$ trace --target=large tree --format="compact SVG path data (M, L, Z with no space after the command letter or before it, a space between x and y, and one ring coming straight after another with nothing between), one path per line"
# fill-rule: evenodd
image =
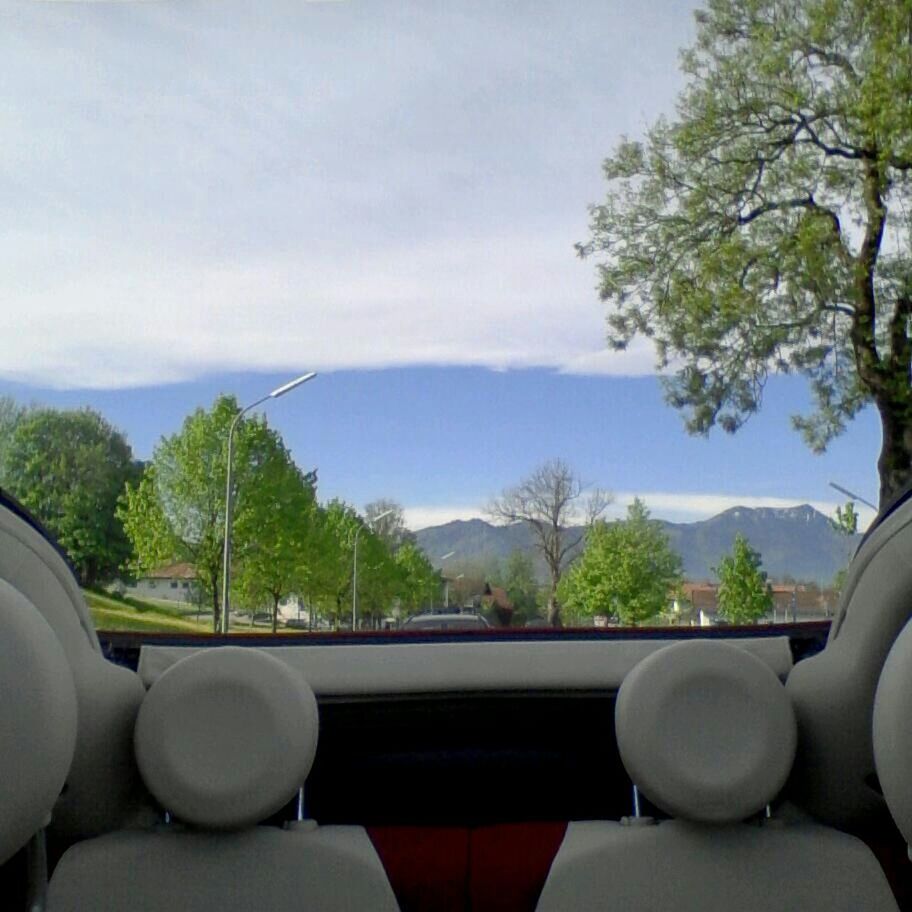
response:
M408 616L420 611L432 602L440 587L440 575L433 567L424 552L411 542L406 542L396 550L394 558L398 573L398 595L402 612Z
M650 620L663 612L682 579L680 557L671 547L661 523L651 519L645 503L636 498L628 508L626 519L609 523L597 521L587 534L585 550L562 580L559 593L569 612L577 617L590 618L599 615L616 618L620 624L634 625Z
M337 628L351 618L352 606L351 600L355 536L362 522L356 510L340 499L333 499L320 509L320 562L314 569L313 595L320 603L324 613ZM366 531L361 533L359 540L359 552L365 535Z
M236 584L253 611L266 600L270 609L273 633L277 628L279 602L289 594L306 592L312 575L319 543L315 493L309 478L293 462L287 450L277 438L271 438L271 446L264 447L259 457L254 480L255 496L248 497L247 508L241 511L233 526L233 561L237 565L234 574Z
M366 505L364 511L365 520L375 535L382 539L391 552L395 552L404 544L409 542L414 543L415 535L407 527L402 506L396 501L386 498L381 498Z
M140 482L127 488L118 511L134 549L133 569L142 572L171 561L188 561L194 565L200 583L212 602L214 630L219 630L228 432L240 409L234 397L220 396L209 411L200 408L186 418L180 431L160 441ZM244 553L257 526L247 514L261 512L266 489L258 484L267 469L288 456L278 435L267 427L264 419L241 419L236 429L232 477L233 524L235 553Z
M535 547L543 557L548 570L550 581L547 609L548 624L560 627L561 615L557 592L561 577L573 554L583 537L583 527L595 521L609 503L609 496L598 490L586 494L586 486L566 462L560 459L550 459L514 487L506 489L500 497L493 499L486 510L493 519L503 523L521 523L530 530Z
M591 237L578 251L598 258L600 296L608 304L608 344L623 349L637 333L654 340L670 403L684 411L689 431L705 433L716 424L732 433L759 407L769 374L795 372L809 379L815 408L792 421L815 451L821 451L867 403L873 403L881 418L882 442L879 464L881 505L912 479L912 332L912 113L912 8L908 0L711 0L697 15L697 44L681 56L686 83L673 118L659 120L640 142L625 138L603 165L609 188L605 202L592 208Z
M503 562L500 571L493 580L504 588L515 610L511 623L518 626L524 621L534 618L538 614L541 586L535 572L535 563L531 554L526 551L514 549Z
M3 447L2 484L46 525L67 553L83 585L91 586L111 578L130 554L130 546L120 520L115 514L118 500L126 484L138 475L140 470L123 435L117 431L98 413L90 409L68 411L40 408L18 413L10 425L14 429ZM12 413L5 408L8 419Z
M752 623L771 611L773 604L772 590L762 566L761 554L739 532L735 537L731 554L724 556L715 572L719 578L718 605L719 614L731 623Z

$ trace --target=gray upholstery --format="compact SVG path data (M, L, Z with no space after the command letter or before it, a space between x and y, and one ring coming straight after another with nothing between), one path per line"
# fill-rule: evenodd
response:
M312 690L298 673L262 650L224 646L194 654L173 665L148 692L138 715L135 738L137 760L145 783L163 807L183 821L210 828L240 828L260 822L286 804L303 784L315 756L318 729L317 706Z
M876 693L873 718L873 742L877 774L889 811L908 844L912 846L912 621L905 627L894 644L885 663Z
M269 648L271 653L302 673L317 695L363 695L468 691L543 690L615 690L641 659L677 640L624 638L620 640L530 642L489 642L281 646ZM793 667L788 637L759 637L726 640L765 661L783 681ZM198 648L145 645L141 648L139 672L147 688L174 663Z
M737 820L771 800L787 776L795 745L795 724L783 686L763 663L722 643L707 641L673 645L644 660L626 679L618 696L616 719L618 743L628 773L658 805L691 818L656 822L638 817L624 823L594 822L572 824L552 865L538 904L538 912L580 912L621 909L631 912L733 912L857 912L895 912L897 906L883 872L867 847L855 838L816 824L786 824L780 820L746 823Z
M32 603L8 583L0 580L0 864L6 861L45 825L69 772L76 741L77 707L74 682L62 648L51 628Z
M100 648L87 605L72 571L54 547L28 523L8 509L0 507L0 578L10 583L34 603L54 631L69 656L78 648L85 646L100 654Z
M333 827L299 831L260 827L233 833L183 832L173 827L154 833L122 832L83 842L69 850L58 865L50 884L48 912L198 912L385 912L396 912L398 907L382 865L364 830L359 827Z
M618 747L628 774L646 796L667 813L694 821L725 822L742 820L763 808L778 794L790 771L796 744L795 717L782 684L766 664L732 645L711 641L689 641L669 646L643 660L626 678L617 697L615 718Z
M872 782L875 769L871 730L875 692L886 655L912 613L912 501L907 501L886 518L862 545L852 562L839 608L825 651L796 664L786 684L795 708L799 729L799 743L789 791L790 799L822 821L845 828L863 827L887 818L884 800Z
M629 912L809 912L894 912L898 908L876 859L862 842L835 830L812 824L789 826L735 824L717 827L672 820L653 825L628 826L598 822L571 824L546 881L537 908L539 912L589 912L619 910Z
M137 763L152 794L183 823L113 833L77 844L65 852L50 882L48 912L103 909L107 912L193 912L267 910L271 912L395 912L397 905L382 865L363 827L317 827L313 821L294 822L284 829L250 825L279 810L303 783L315 755L318 721L315 697L299 673L261 650L225 646L196 653L173 665L149 690L136 723Z
M134 721L145 691L136 673L108 662L102 656L84 598L69 568L52 546L29 524L6 508L0 508L0 578L15 587L35 606L53 630L70 665L76 688L79 721L75 751L65 793L55 807L52 828L64 838L86 837L117 828L142 809L142 791L133 756L132 737Z

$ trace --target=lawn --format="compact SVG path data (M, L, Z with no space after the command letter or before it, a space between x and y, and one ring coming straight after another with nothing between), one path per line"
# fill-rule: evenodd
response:
M211 616L204 616L197 622L196 609L183 604L168 603L164 601L149 601L137 598L117 599L95 591L83 590L97 630L124 631L154 631L184 633L209 633L212 628Z

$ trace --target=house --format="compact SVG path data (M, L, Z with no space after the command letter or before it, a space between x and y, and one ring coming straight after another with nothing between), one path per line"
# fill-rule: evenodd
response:
M135 583L123 586L124 594L144 598L190 603L194 604L198 601L200 592L195 566L187 562L179 562L157 568L137 578Z
M773 611L764 619L770 622L781 623L792 621L825 619L833 615L838 599L838 592L811 584L783 582L771 584ZM693 623L703 626L713 623L718 617L718 584L707 582L685 582L671 608L675 614L688 619Z

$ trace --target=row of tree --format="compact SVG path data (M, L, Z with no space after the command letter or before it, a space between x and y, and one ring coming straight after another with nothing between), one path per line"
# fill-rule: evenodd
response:
M125 570L139 576L168 563L187 561L195 568L201 593L210 601L216 630L221 619L228 430L240 412L234 398L222 396L210 410L197 409L176 433L160 440L149 463L137 463L125 438L93 410L22 409L9 400L0 400L0 484L12 492L50 529L70 556L84 586L98 585ZM401 507L383 499L367 506L364 517L343 501L317 502L315 472L301 471L279 435L261 417L241 420L236 427L233 463L232 604L254 611L268 606L275 626L280 600L294 593L334 626L347 624L351 612L355 541L359 551L358 597L361 619L374 624L397 602L403 615L419 611L439 598L441 579L404 525ZM484 565L456 564L449 569L454 604L463 604L490 584L502 588L513 606L516 623L534 619L543 611L551 624L560 625L562 607L575 622L603 615L623 624L639 624L664 615L682 588L681 560L643 502L635 499L624 520L606 522L601 518L611 496L601 490L591 491L563 460L548 461L488 506L495 519L526 524L548 571L549 584L540 586L531 554L517 550L505 561ZM758 555L740 535L719 566L719 614L733 622L752 621L770 611L771 592ZM853 532L857 519L851 504L837 516L836 525Z
M338 627L351 617L354 553L357 538L359 620L376 623L396 600L404 613L414 612L433 599L440 588L440 578L405 528L399 506L380 500L368 506L364 516L340 499L319 504L316 494L316 472L303 472L295 463L279 434L268 426L263 416L240 420L236 428L232 476L232 603L250 607L269 605L275 627L280 600L293 593L304 601L310 610ZM220 622L224 538L228 432L239 411L234 398L222 396L209 411L199 409L187 418L179 432L160 441L140 480L128 486L116 512L133 547L132 570L138 574L172 560L186 560L195 566L199 583L210 598L215 628Z
M228 432L240 409L234 398L222 396L208 410L198 409L186 419L178 432L160 441L147 465L136 461L125 438L94 410L23 409L9 399L0 400L0 485L28 507L60 542L84 586L96 586L123 572L139 576L167 563L187 561L196 569L199 587L211 604L215 629L220 622ZM257 417L241 420L236 427L232 477L232 603L252 610L268 605L275 621L280 600L294 593L334 625L350 618L355 538L359 553L358 598L361 617L371 624L397 602L404 613L413 613L438 597L442 581L404 526L401 508L387 500L368 505L364 517L340 499L318 504L315 473L299 469L278 433Z
M549 623L560 626L564 611L570 620L579 621L602 616L621 624L633 625L666 616L672 603L680 604L683 580L681 558L671 547L661 523L652 519L644 502L637 498L628 508L626 519L606 522L602 517L612 495L598 489L591 490L564 460L552 458L515 486L507 489L489 505L488 512L496 520L526 525L547 569L549 581L543 596ZM716 572L719 579L718 610L722 617L734 623L752 622L768 613L772 606L772 592L758 554L741 534L735 538L732 553L722 558ZM850 516L838 515L838 524L852 523L855 509L849 504Z
M661 523L651 519L645 503L636 498L628 508L626 519L608 523L600 519L588 530L584 552L562 578L558 592L567 613L575 619L603 616L625 625L635 625L661 618L670 618L686 607L680 556L671 548ZM718 578L717 609L719 615L730 623L752 623L769 613L773 604L772 591L759 554L742 534L737 534L730 554L723 556L715 572Z

